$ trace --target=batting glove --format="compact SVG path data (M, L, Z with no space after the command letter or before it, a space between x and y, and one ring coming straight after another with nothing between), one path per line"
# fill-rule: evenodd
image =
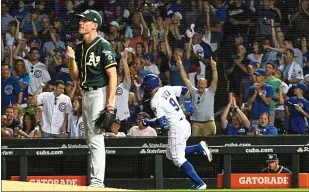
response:
M190 98L186 98L184 99L185 103L185 108L189 116L192 116L193 112L194 114L194 109L191 104L191 99Z

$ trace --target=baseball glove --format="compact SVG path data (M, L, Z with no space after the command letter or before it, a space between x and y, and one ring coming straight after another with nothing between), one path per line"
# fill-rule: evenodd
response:
M104 110L100 111L100 112L98 116L94 121L96 127L102 130L108 131L111 130L112 125L116 117L116 109L112 110L108 110L106 107Z

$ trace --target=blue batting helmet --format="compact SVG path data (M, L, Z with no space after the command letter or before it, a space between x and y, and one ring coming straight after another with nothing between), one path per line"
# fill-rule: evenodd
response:
M149 92L153 90L155 88L159 87L160 85L160 81L159 77L153 74L150 74L146 75L143 79L142 86L141 84L141 89L145 91L143 92Z

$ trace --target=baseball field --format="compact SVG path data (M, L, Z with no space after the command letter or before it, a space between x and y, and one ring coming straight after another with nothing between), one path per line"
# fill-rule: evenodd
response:
M112 191L110 192L117 191L137 191L135 190L122 189L110 188L94 188L83 186L61 185L50 184L36 183L27 182L7 181L2 181L2 191ZM205 190L200 190L198 191L223 192L239 192L237 191L244 192L266 192L270 191L283 192L290 192L299 191L308 192L309 190L309 189L241 189L243 190L237 189L232 190L228 189L209 189ZM176 189L174 190L140 190L138 191L153 192L179 192L188 191L188 189Z

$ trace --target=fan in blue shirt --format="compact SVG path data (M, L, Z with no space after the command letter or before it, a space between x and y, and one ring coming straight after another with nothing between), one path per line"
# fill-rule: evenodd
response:
M221 117L221 123L222 127L225 131L226 134L230 136L235 135L246 135L246 129L248 129L250 127L250 123L247 117L246 116L239 108L236 104L236 101L232 93L231 92L229 98L229 102L228 104L224 110ZM231 109L234 111L231 118L233 122L229 123L228 124L227 116L230 109Z
M294 94L297 95L285 100L284 104L289 107L289 120L288 133L291 134L304 134L306 131L306 122L305 118L309 118L309 102L303 97L304 93L308 91L307 87L304 83L299 83L295 85Z
M259 124L257 125L255 124L250 127L248 131L248 134L251 135L278 135L278 132L276 127L272 125L270 125L270 115L267 113L263 113L262 115L261 113L259 120Z
M270 105L271 101L274 96L274 90L272 86L264 83L265 78L266 74L265 70L261 69L259 69L253 74L257 77L256 78L257 83L250 87L249 89L248 98L249 96L248 103L249 106L253 105L252 106L250 114L250 120L258 120L260 116L260 114L265 113L270 113Z

